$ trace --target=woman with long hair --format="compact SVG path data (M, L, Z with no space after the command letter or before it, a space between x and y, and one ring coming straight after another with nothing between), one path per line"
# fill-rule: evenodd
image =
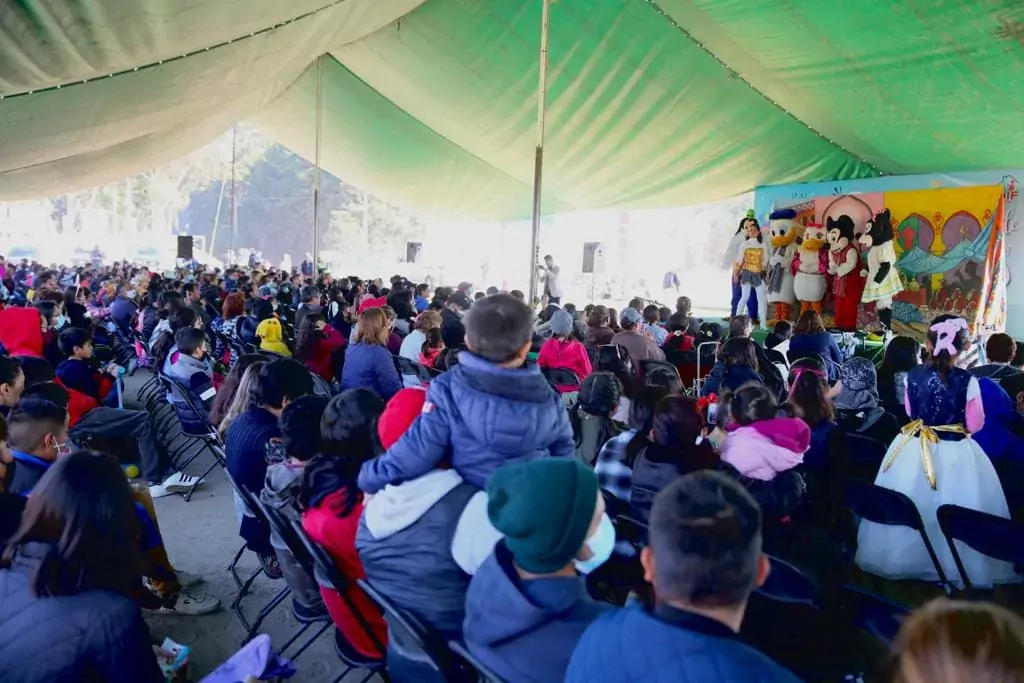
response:
M386 347L388 336L390 332L385 312L378 308L366 309L361 315L359 324L346 351L341 383L343 389L367 388L384 400L388 400L402 388L402 383L394 363L393 357Z
M735 337L727 340L720 350L719 357L723 364L722 376L719 386L722 392L729 391L734 392L742 386L751 383L764 384L764 379L759 370L759 366L755 344L751 339L744 337Z
M228 346L222 343L221 335L228 339L241 343L241 326L245 312L245 298L243 294L237 291L230 294L224 299L221 310L221 316L213 320L210 327L218 335L215 347L215 357L222 362L228 354L228 365L234 365L237 361L239 354L233 346Z
M836 380L839 376L839 368L843 362L844 358L833 336L825 330L820 313L813 310L806 310L799 318L789 343L789 354L791 358L799 358L811 356L819 356L825 365L829 380Z
M182 306L173 309L167 319L167 329L160 334L150 347L150 356L153 360L153 368L157 371L164 371L166 362L170 356L174 343L175 334L181 329L200 326L201 320L194 309Z
M790 387L786 406L790 414L803 420L811 430L811 444L804 456L804 464L807 469L818 472L823 472L829 469L829 436L836 425L834 421L835 411L830 393L827 376L822 360L816 356L796 360L791 367L788 378L788 382Z
M335 624L348 641L364 656L378 658L380 654L348 605L354 605L372 628L377 639L382 644L387 642L387 629L379 610L354 583L366 577L355 544L363 509L363 495L356 484L361 465L381 452L377 435L377 422L386 404L370 390L355 389L342 392L330 401L321 420L321 451L308 462L303 473L298 499L299 506L302 511L302 526L311 539L326 549L340 570L349 580L347 591L348 603L333 591L321 587L321 594Z
M336 360L335 355L338 350L345 346L346 341L337 330L327 324L322 314L318 312L308 312L303 318L296 335L295 349L293 357L304 363L309 370L324 379L328 383L334 381L336 374Z
M619 409L619 402L622 390L621 384L614 374L607 372L596 372L588 376L580 385L578 399L570 411L570 420L573 430L577 458L586 465L593 466L597 455L606 442L619 434L622 428L612 419Z
M6 637L0 647L0 668L4 679L26 683L79 680L155 683L164 681L152 648L150 635L133 595L142 578L146 564L138 543L140 529L131 489L117 462L107 456L81 451L56 460L33 489L20 524L0 559L0 617Z
M69 286L64 293L64 304L65 312L71 326L91 332L92 326L86 316L88 303L90 298L90 292L87 288L79 286Z
M909 421L905 410L903 398L906 392L906 380L908 373L920 364L921 348L917 340L908 336L899 335L892 338L885 349L882 362L878 368L877 375L879 401L886 410L896 416L901 425Z
M236 395L239 391L243 376L248 367L256 363L266 362L267 357L261 354L245 354L239 357L238 361L231 369L224 382L219 389L210 410L210 418L213 425L219 426L224 419Z
M259 356L259 359L251 363L242 373L232 399L227 403L222 417L219 422L214 422L218 427L218 431L222 438L226 438L229 429L233 421L252 407L256 405L256 390L259 384L259 376L262 369L269 362ZM256 354L246 354L246 356L253 356Z

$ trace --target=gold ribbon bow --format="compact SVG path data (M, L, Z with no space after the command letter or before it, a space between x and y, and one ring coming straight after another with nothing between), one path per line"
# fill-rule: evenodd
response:
M940 442L939 432L960 434L970 438L970 433L961 425L949 425L929 426L924 424L923 420L918 419L904 426L901 431L903 439L886 459L882 467L883 473L888 470L902 449L910 440L920 437L922 466L929 484L933 490L937 490L937 481L932 454L932 446Z

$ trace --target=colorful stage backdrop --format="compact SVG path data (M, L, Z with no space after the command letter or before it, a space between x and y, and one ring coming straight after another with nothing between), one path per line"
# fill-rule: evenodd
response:
M793 207L803 223L820 222L846 214L853 219L858 235L865 230L865 222L885 207L890 210L896 235L897 268L904 285L904 291L896 297L893 309L893 323L897 332L922 338L931 318L941 313L951 313L964 317L980 331L1005 330L1007 313L1006 220L1006 202L1016 200L1016 182L1011 178L1002 184L912 189L823 194L795 189L788 197L776 195L771 202L764 201L765 188L758 188L757 213L763 224L772 209ZM860 327L878 320L873 305L861 309ZM831 312L826 299L826 311Z

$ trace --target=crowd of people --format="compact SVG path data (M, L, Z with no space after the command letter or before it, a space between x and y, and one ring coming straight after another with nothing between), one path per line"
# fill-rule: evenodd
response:
M563 303L556 265L547 258L542 306L529 306L522 292L460 286L431 288L395 276L385 283L302 269L227 268L156 273L128 264L48 269L29 263L0 265L6 300L0 324L0 679L22 680L162 681L142 612L163 611L200 615L218 607L214 599L185 590L199 579L174 568L163 547L152 498L190 491L204 482L174 468L147 411L126 409L120 376L130 366L161 374L176 388L165 396L187 433L219 433L234 491L239 535L269 578L287 583L296 616L330 618L349 650L388 669L391 681L446 681L436 662L358 586L359 580L446 641L462 643L475 663L508 683L546 682L842 680L846 676L911 683L1024 679L1024 623L1014 611L990 603L936 600L905 619L884 670L852 644L853 618L828 603L821 620L790 620L770 597L773 571L800 573L830 599L860 572L884 579L948 580L948 590L1019 582L1018 567L961 545L956 561L937 521L938 507L950 503L1009 521L1024 507L1006 477L1024 454L1024 374L1017 343L1003 333L985 340L986 365L960 367L971 341L966 321L944 315L931 322L924 345L907 336L891 339L880 362L844 355L813 309L760 339L742 314L724 325L695 317L689 297L680 297L674 310L636 298L621 310ZM850 516L839 489L850 478L904 493L920 512L925 533ZM332 559L344 583L308 572L283 533L245 502L249 493L277 517L293 522ZM137 460L142 477L130 484L123 467ZM809 638L795 649L789 635Z

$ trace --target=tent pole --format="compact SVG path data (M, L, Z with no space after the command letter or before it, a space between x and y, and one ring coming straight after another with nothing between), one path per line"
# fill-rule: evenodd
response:
M539 262L539 240L540 232L543 156L545 132L546 90L548 59L548 45L550 0L542 0L542 17L539 68L538 113L537 142L535 153L532 223L529 275L529 303L531 307L538 294L537 266Z
M312 252L314 273L318 273L319 255L319 191L321 171L322 125L323 70L322 66L323 56L317 58L316 118L315 131L316 138L315 145L315 169L313 191L313 239Z

